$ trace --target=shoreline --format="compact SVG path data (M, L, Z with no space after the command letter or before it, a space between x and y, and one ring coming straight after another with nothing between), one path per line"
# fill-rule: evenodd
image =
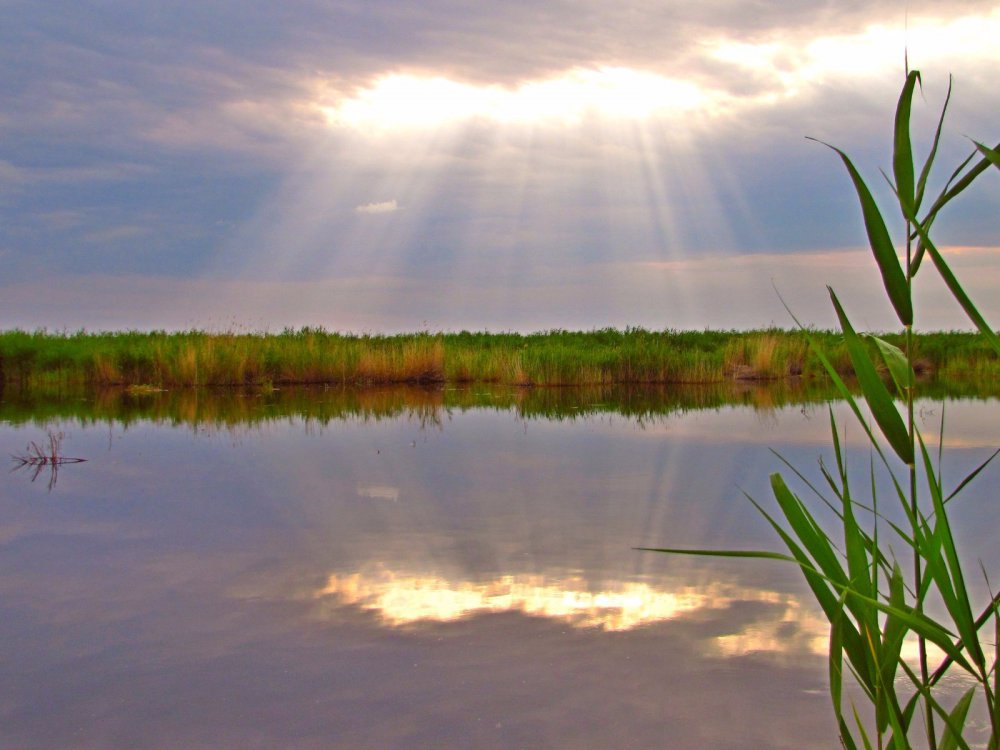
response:
M789 380L828 380L807 338L812 337L840 374L852 375L850 359L841 336L833 331L769 329L741 331L652 331L637 328L582 331L556 330L532 334L467 332L381 335L351 335L306 328L274 334L183 332L52 333L14 330L0 332L0 382L12 387L65 386L120 386L147 387L320 385L357 386L399 384L454 385L476 383L521 386L559 386L701 384ZM959 380L1000 378L1000 360L973 332L930 332L914 334L914 362L917 376ZM879 337L902 348L904 335L890 332Z

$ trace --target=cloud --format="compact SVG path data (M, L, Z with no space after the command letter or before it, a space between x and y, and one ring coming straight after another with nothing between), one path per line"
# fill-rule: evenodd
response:
M398 501L400 496L400 492L399 488L394 486L361 484L359 483L356 488L357 496L372 499L383 500Z
M990 51L998 14L989 2L950 2L946 16L935 3L910 2L908 32L896 2L827 4L814 1L765 5L734 0L694 4L636 0L613 10L600 1L482 4L460 14L448 3L346 1L332 6L304 2L293 9L247 8L224 4L202 9L180 2L163 2L155 15L115 6L97 20L71 3L57 2L24 10L21 31L0 54L8 59L0 84L10 115L1 125L3 132L39 145L46 141L135 150L151 147L238 153L275 165L322 137L323 107L339 107L392 80L445 81L468 92L515 91L612 69L671 83L671 97L700 90L712 105L721 93L738 102L780 96L801 83L800 69L813 76L848 75L852 66L864 65L864 75L899 72L902 45L909 43L912 61L975 69ZM987 80L975 87L989 92ZM878 50L878 65L868 65Z
M140 164L114 163L84 166L39 167L21 167L4 160L0 160L0 184L17 185L83 183L137 180L149 175L151 171L148 167Z
M23 170L4 160L0 160L0 184L13 184L25 181Z
M576 67L609 66L637 68L674 75L701 55L703 44L723 37L753 43L772 35L794 41L825 35L855 33L873 23L903 28L906 16L898 1L829 3L816 0L764 4L747 0L717 0L699 3L656 0L635 0L611 6L601 0L527 0L477 5L464 12L444 0L419 3L384 0L347 0L332 8L317 9L315 5L283 13L282 28L291 29L300 45L287 52L296 57L322 62L353 86L389 71L438 74L472 83L514 84L529 79L546 78ZM995 6L987 0L948 3L947 17L987 13ZM910 19L942 16L940 3L916 0L905 7ZM342 45L330 45L326 29L336 25L342 30Z
M107 226L97 231L90 233L85 236L88 241L96 243L109 243L132 240L150 234L150 227L131 224L124 224L117 226Z
M946 172L965 156L963 134L987 139L1000 99L989 75L999 61L996 2L910 0L905 20L898 0L762 3L747 0L630 0L612 7L602 0L515 0L458 7L452 0L347 0L276 5L222 1L205 5L165 0L154 11L121 2L95 11L89 4L57 0L20 4L16 21L0 29L0 241L5 250L5 283L17 283L58 267L62 273L183 277L208 274L281 283L310 279L406 275L425 280L446 274L457 288L469 276L508 286L548 267L568 268L763 251L797 252L850 245L863 237L849 183L832 155L801 138L812 135L848 149L881 199L888 197L876 168L887 166L904 43L925 74L925 102L915 102L915 143L923 154L951 71L957 82L939 158ZM1000 196L979 188L939 222L942 243L992 244ZM498 288L489 313L513 321L502 305L530 303ZM526 308L523 319L554 326L543 319ZM363 321L392 318L370 309Z
M521 123L533 125L554 121L574 128L591 117L632 120L643 119L653 116L680 118L711 106L710 94L692 83L634 69L601 67L597 69L572 69L556 77L526 82L512 89L494 85L476 86L439 77L430 78L407 75L390 75L379 79L370 87L324 111L331 125L353 127L365 132L415 128L437 128L459 122L484 121L498 124Z
M905 27L873 24L844 33L823 32L808 36L785 36L780 27L753 41L719 31L692 47L682 64L648 61L647 66L607 66L595 59L512 83L470 81L434 73L401 73L392 68L364 85L332 86L322 109L332 127L350 127L377 137L389 131L433 129L458 123L487 122L502 126L517 122L535 125L553 121L575 129L592 119L669 121L672 128L689 127L701 118L720 116L745 124L748 110L780 110L784 116L795 99L804 99L825 116L838 105L817 98L815 93L839 86L855 92L886 89L890 97L898 83L902 50L910 50L910 63L916 66L961 63L961 67L974 69L1000 62L1000 52L992 41L1000 32L1000 11L945 20L928 16L912 18ZM744 130L744 136L754 136L753 130Z
M396 200L391 200L382 202L375 202L357 206L355 212L361 214L381 214L392 213L398 211L399 207Z

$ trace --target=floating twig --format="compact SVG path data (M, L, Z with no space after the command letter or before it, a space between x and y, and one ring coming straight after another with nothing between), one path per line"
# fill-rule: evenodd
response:
M64 437L62 432L55 433L50 430L48 434L48 443L46 447L34 441L30 441L24 453L10 455L16 466L11 471L28 470L33 469L31 479L32 483L37 479L44 469L48 468L50 473L48 485L49 491L56 484L59 466L64 464L81 463L88 459L61 455L61 443Z

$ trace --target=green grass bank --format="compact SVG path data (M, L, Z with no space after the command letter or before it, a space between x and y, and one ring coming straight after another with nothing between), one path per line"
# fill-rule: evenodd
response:
M773 329L746 331L663 331L603 329L584 332L557 330L532 334L470 332L381 336L339 334L311 328L272 334L185 332L150 332L60 333L13 330L0 332L0 382L11 387L110 386L261 386L299 384L376 385L398 383L484 383L540 386L693 383L715 383L736 380L823 379L827 377L802 332ZM915 334L913 355L918 374L953 380L996 379L1000 374L1000 359L976 334L961 332ZM811 331L837 370L848 375L853 369L840 333ZM883 338L900 347L905 343L902 334L882 334Z

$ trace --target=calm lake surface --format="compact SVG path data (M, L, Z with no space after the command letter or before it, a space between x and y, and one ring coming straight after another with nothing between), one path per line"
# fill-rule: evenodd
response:
M471 390L451 395L418 391L214 395L205 392L0 403L0 453L14 454L61 431L63 455L88 459L34 476L31 467L3 474L0 522L0 748L540 748L544 747L827 748L838 746L826 688L826 627L795 571L778 563L671 557L632 549L644 545L777 549L777 540L741 491L769 504L768 475L781 467L772 447L814 477L819 457L829 460L827 406L753 394L737 406L709 396L682 398L561 391L527 404L514 393ZM1000 401L982 399L920 402L919 419L930 434L947 413L945 476L954 483L996 448ZM973 560L999 571L995 468L973 483L954 513L958 534ZM869 456L845 414L851 459L863 482Z

